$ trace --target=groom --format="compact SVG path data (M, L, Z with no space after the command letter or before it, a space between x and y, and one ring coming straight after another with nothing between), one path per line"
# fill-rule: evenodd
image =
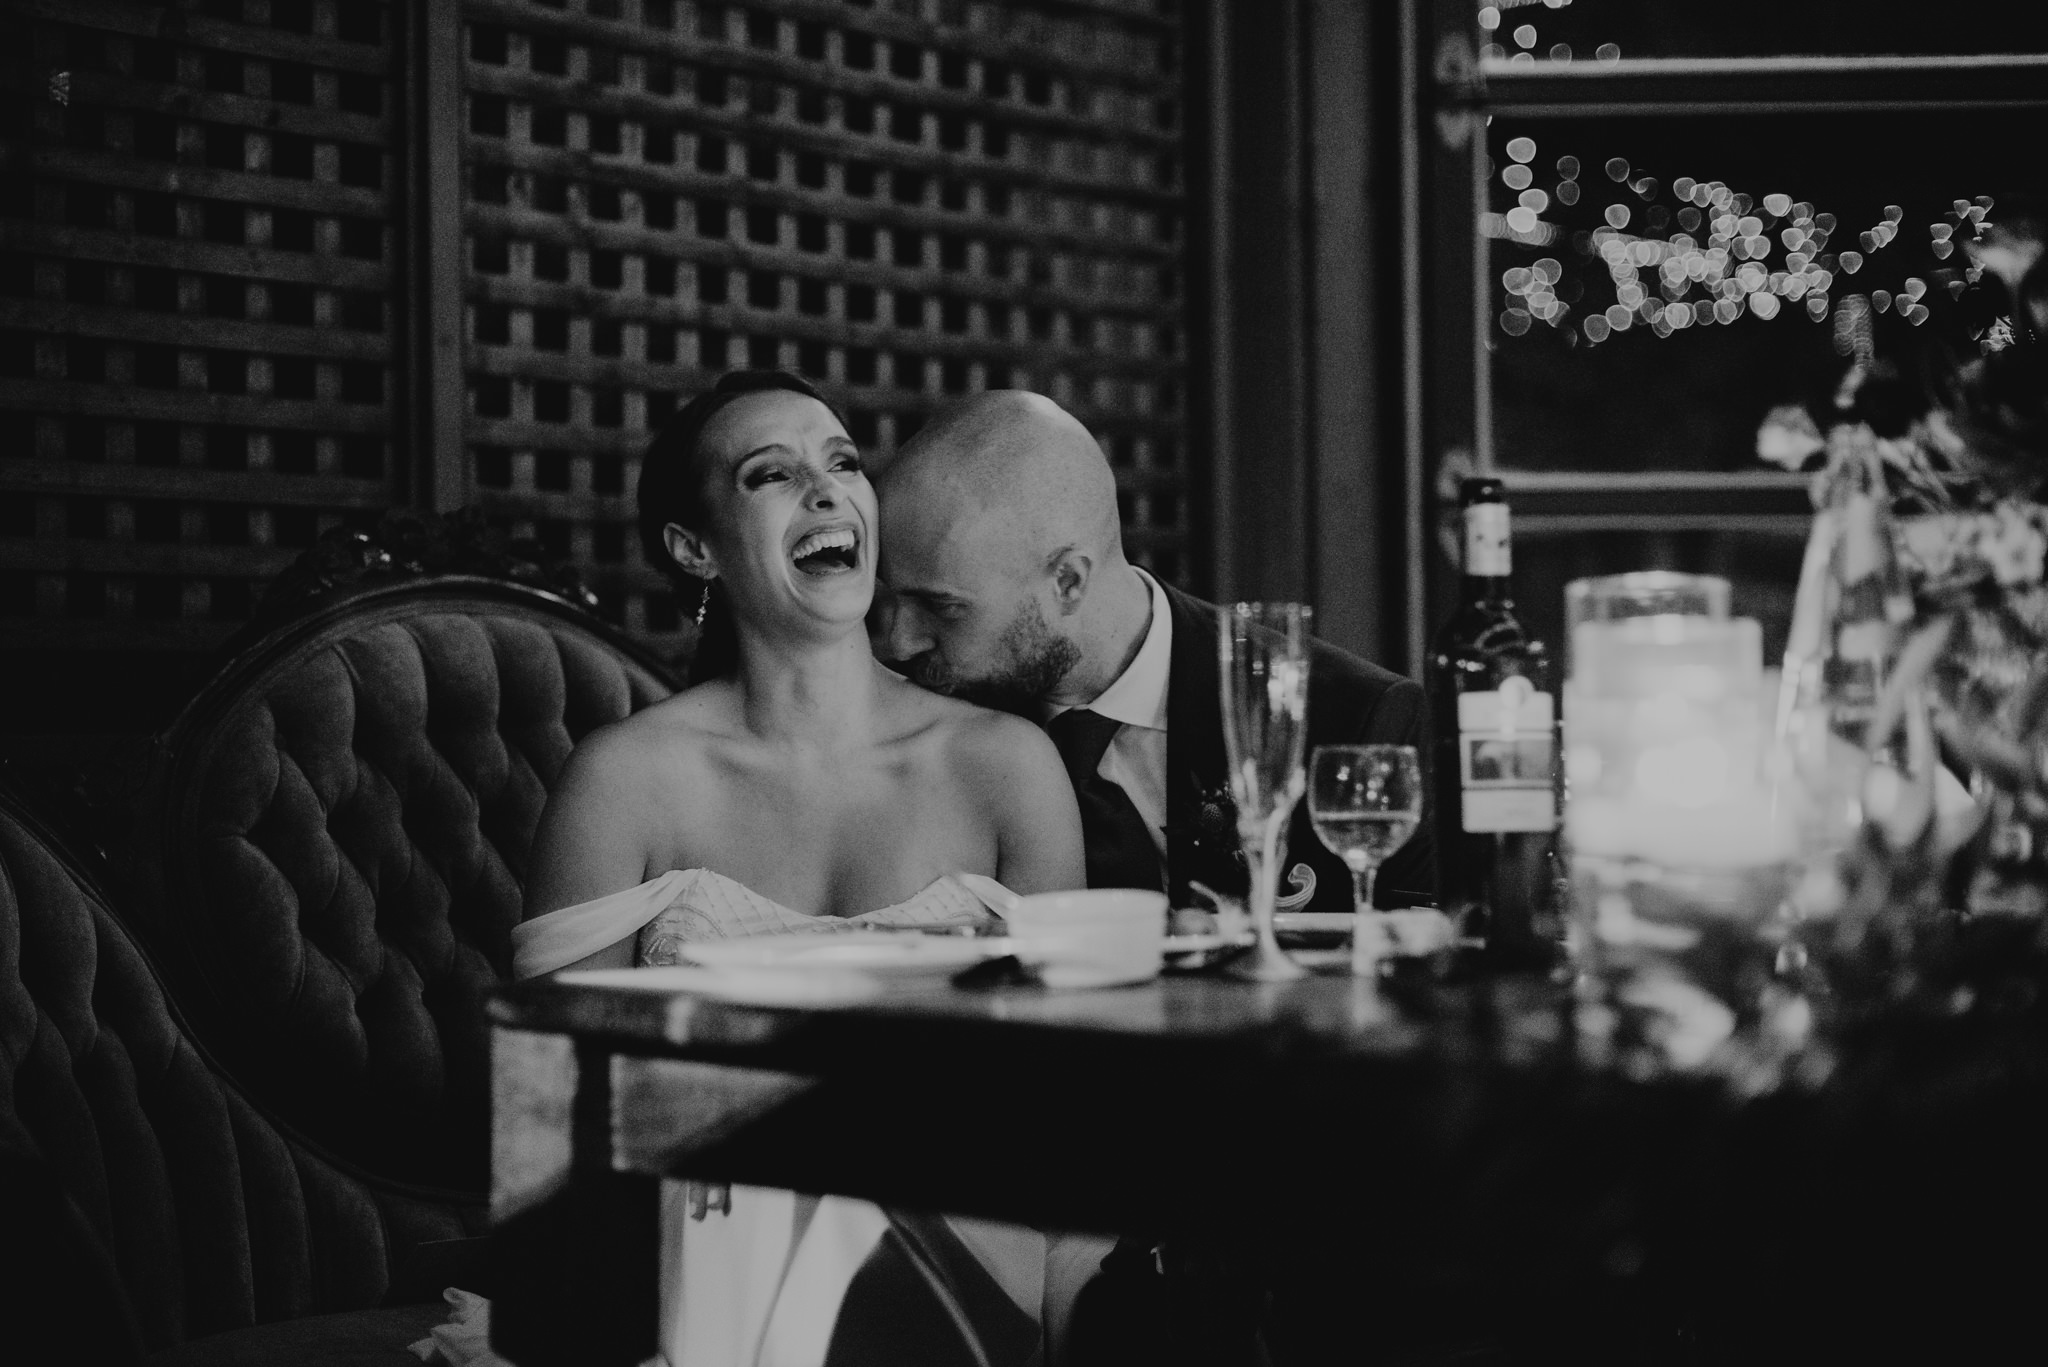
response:
M1048 398L1022 391L993 391L975 396L931 421L878 476L882 585L873 626L877 653L924 686L1040 719L1066 761L1082 813L1089 885L1165 889L1174 906L1191 906L1190 881L1239 897L1247 890L1223 743L1215 607L1156 580L1124 558L1114 475L1089 430ZM1423 746L1422 692L1408 680L1319 641L1312 644L1307 745L1385 742ZM1283 865L1282 904L1320 912L1352 910L1350 873L1315 837L1303 802L1294 815ZM1434 880L1428 822L1380 871L1375 900L1384 907L1430 900Z

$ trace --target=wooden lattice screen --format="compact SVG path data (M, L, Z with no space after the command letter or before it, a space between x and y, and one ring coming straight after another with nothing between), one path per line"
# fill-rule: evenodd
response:
M686 644L674 602L633 554L632 492L647 432L676 402L731 365L782 365L819 378L866 446L885 454L947 397L995 386L1050 393L1092 425L1117 467L1132 553L1173 581L1190 573L1184 310L1186 216L1182 26L1176 0L554 0L416 0L423 8L361 0L9 0L0 13L9 95L0 140L0 651L200 650L231 632L271 576L327 527L417 499L471 500L585 570L609 615L664 647ZM420 392L429 368L403 339L453 331L453 292L403 263L433 261L433 223L459 223L461 275L463 395ZM426 402L462 405L459 449L414 450ZM459 81L461 110L436 125L409 82ZM419 177L442 146L461 171L459 211ZM420 33L447 24L445 63Z
M0 182L0 630L9 646L197 649L215 643L247 615L263 583L326 528L349 516L372 518L394 502L394 44L386 4L355 0L218 0L178 9L119 0L10 0L8 65L35 87L13 101Z
M679 630L677 609L659 579L634 559L631 496L648 427L725 367L778 365L812 375L848 413L856 441L885 455L947 397L993 387L1026 387L1054 396L1093 427L1117 467L1132 554L1176 581L1187 568L1187 449L1184 420L1182 38L1172 0L1006 3L989 0L755 0L747 5L638 0L465 0L466 169L471 473L479 499L554 550L585 564L609 614L660 642Z

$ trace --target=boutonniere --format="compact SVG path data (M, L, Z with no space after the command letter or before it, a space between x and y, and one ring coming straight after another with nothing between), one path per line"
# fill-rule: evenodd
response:
M1183 790L1185 797L1178 811L1170 817L1166 832L1169 842L1181 842L1197 856L1222 857L1235 864L1243 864L1243 855L1237 828L1237 809L1225 784L1210 788L1193 787Z
M1212 789L1198 792L1196 808L1193 814L1193 824L1198 837L1226 838L1234 843L1237 839L1237 810L1226 786L1220 785Z

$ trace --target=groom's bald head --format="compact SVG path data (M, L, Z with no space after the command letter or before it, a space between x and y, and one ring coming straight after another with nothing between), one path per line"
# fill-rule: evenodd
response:
M904 446L875 480L880 501L882 605L876 643L884 657L903 662L921 683L1007 705L1047 697L1072 670L1087 642L1092 587L1126 574L1114 475L1089 429L1051 400L1026 391L1000 390L975 396L939 415Z
M1089 429L1051 400L1026 390L997 390L977 395L939 415L903 447L877 480L886 546L897 526L920 550L948 537L973 538L983 555L1020 556L1034 565L1068 547L1120 559L1122 552L1114 475Z

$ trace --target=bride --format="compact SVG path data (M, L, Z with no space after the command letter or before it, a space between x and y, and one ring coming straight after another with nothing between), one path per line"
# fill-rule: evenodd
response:
M696 686L586 737L571 755L542 815L526 887L526 920L515 932L515 974L677 962L691 941L757 933L970 923L984 914L953 872L989 874L1021 894L1083 885L1082 835L1070 784L1053 746L1033 724L921 690L875 662L864 625L874 590L877 501L839 417L805 381L779 371L732 372L673 416L647 449L638 492L642 542L654 563L701 588ZM664 1196L665 1342L673 1367L833 1367L877 1353L896 1360L1048 1359L1058 1347L1060 1309L1108 1246L968 1220L922 1220L855 1202L742 1187L725 1217L706 1220L702 1191L687 1221L677 1187ZM967 1316L984 1339L980 1349L940 1348L966 1301L996 1313ZM929 1306L933 1247L956 1273L950 1310ZM1023 1352L989 1354L990 1335ZM923 1268L891 1267L923 1250Z

